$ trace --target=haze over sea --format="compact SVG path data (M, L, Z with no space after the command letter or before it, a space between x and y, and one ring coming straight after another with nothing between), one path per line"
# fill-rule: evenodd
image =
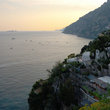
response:
M45 70L50 69L52 68L52 67L57 61L62 60L72 53L79 53L81 48L91 40L83 38L82 38L72 35L68 35L64 34L59 31L53 31L49 32L0 32L0 110L28 110L28 105L27 100L29 92L31 88L35 81L41 79L41 78L46 79L48 76L48 72Z

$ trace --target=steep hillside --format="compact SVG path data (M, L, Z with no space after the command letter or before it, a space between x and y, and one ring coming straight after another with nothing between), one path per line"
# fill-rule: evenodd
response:
M79 19L79 20L65 28L63 32L67 34L72 34L77 35L81 37L92 38L96 38L99 33L109 28L110 28L110 0L107 1L107 2L102 5L102 6L97 9L93 11L92 11Z
M85 106L84 105L86 104L91 105L92 103L95 108L94 110L109 110L110 108L109 103L110 105L110 100L108 100L108 97L110 97L110 30L101 33L96 39L92 41L87 45L86 45L81 49L81 53L77 55L73 54L71 54L62 62L57 63L51 70L48 70L49 74L49 76L47 80L40 80L36 82L33 86L28 99L29 106L29 110L80 110L88 110L89 106ZM104 103L103 109L100 109L100 104L103 104L102 100L103 101L109 101L106 103ZM80 109L83 105L84 106L84 107ZM93 110L93 108L89 109Z

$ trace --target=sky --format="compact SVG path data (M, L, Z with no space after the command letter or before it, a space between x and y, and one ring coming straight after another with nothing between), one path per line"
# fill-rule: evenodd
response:
M44 31L61 29L78 20L79 18L80 17L95 9L99 7L105 2L108 0L0 0L0 31L14 30L23 31Z

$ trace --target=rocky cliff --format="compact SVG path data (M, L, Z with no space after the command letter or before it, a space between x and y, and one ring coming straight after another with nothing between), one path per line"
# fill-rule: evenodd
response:
M89 44L84 46L81 50L81 53L77 55L73 54L69 55L63 62L59 62L51 69L53 70L48 70L49 74L49 78L46 80L40 80L35 83L32 88L31 92L30 92L28 101L29 103L29 110L77 110L82 106L86 104L91 104L98 101L104 97L105 99L105 93L108 94L107 89L108 91L108 85L104 82L101 81L101 85L100 85L100 81L98 79L99 77L106 76L110 77L110 31L104 31L94 40L89 43ZM94 87L95 81L98 80L99 84L99 86L97 83ZM91 79L93 80L91 83ZM86 110L88 109L83 109Z

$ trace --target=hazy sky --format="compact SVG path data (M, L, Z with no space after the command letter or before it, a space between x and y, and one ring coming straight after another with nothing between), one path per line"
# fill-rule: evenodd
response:
M38 30L54 30L63 28L68 25L74 22L80 18L78 17L80 17L92 10L93 10L98 7L102 4L108 0L0 0L0 30L29 30L33 31Z

